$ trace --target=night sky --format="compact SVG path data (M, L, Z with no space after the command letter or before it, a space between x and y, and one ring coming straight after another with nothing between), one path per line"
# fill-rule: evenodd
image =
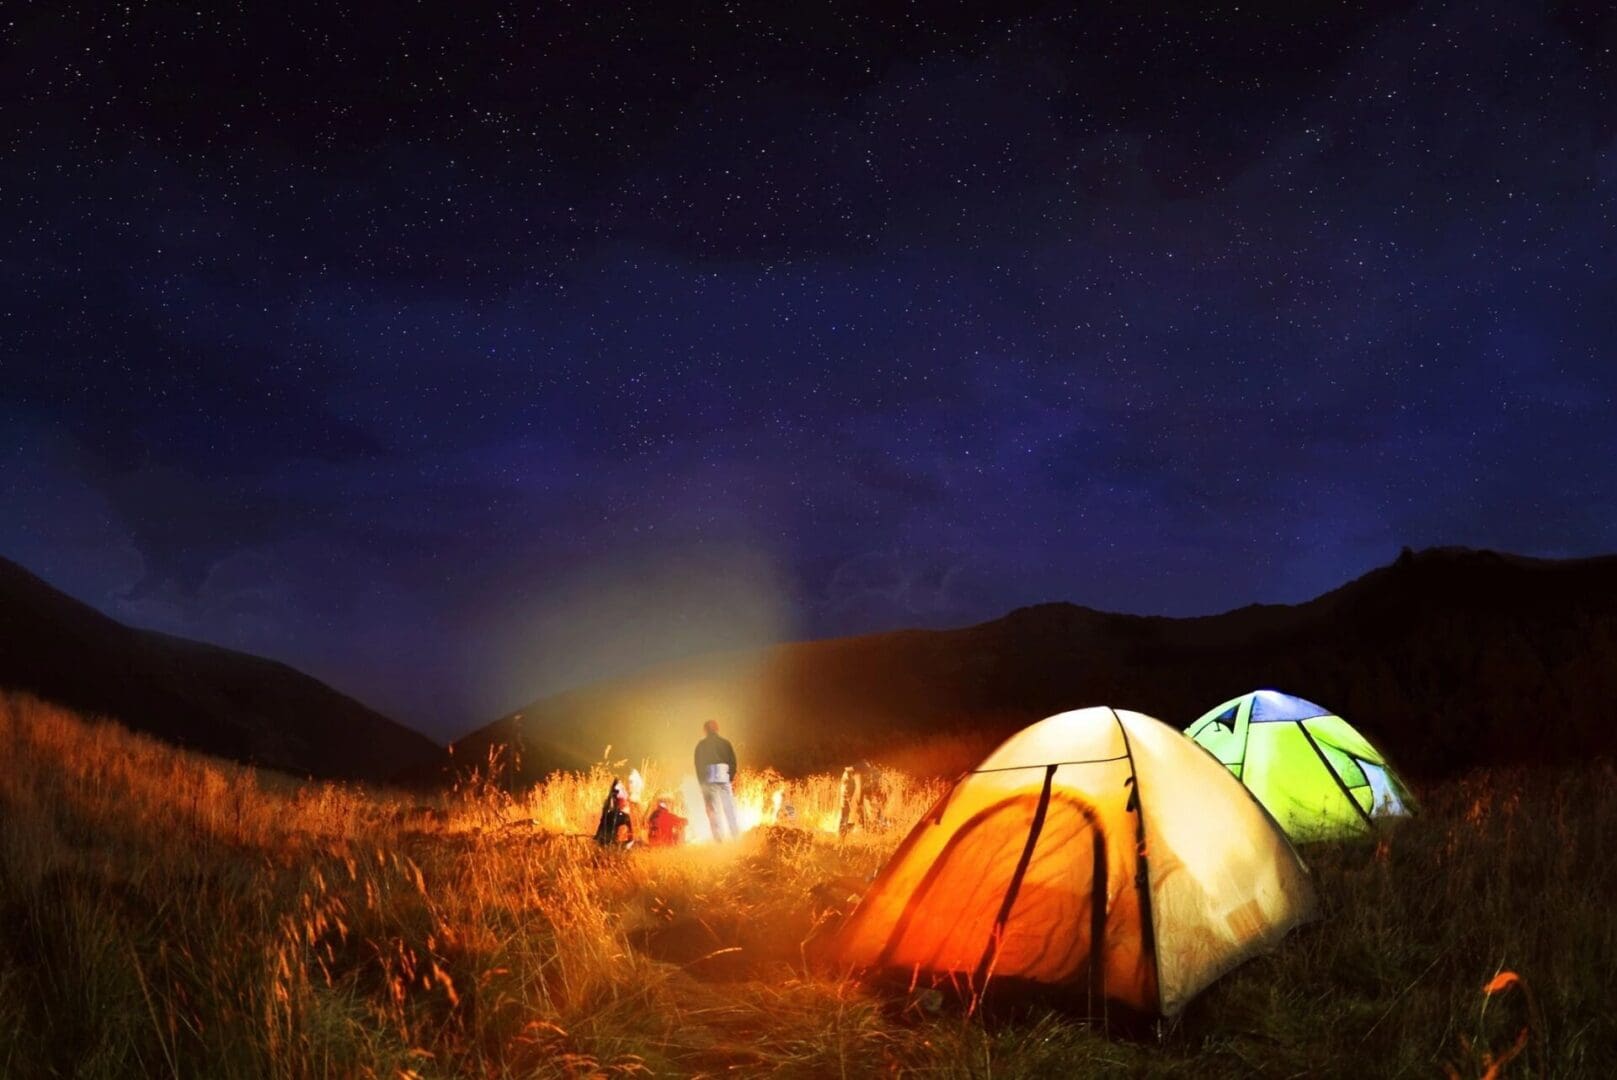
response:
M460 6L211 14L212 8L28 6L0 18L0 552L119 619L280 658L442 739L565 685L682 653L779 639L977 621L1026 603L1065 599L1105 609L1182 614L1309 598L1414 546L1461 544L1552 556L1617 551L1617 23L1604 3L1304 4L897 5L584 3Z

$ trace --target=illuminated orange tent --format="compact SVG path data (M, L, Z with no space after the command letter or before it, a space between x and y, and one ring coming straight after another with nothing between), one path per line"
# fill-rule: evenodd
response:
M994 978L1071 988L1092 1006L1112 1000L1142 1011L1171 1015L1221 974L1279 940L1289 928L1314 916L1316 899L1309 875L1278 826L1223 765L1177 731L1143 714L1097 706L1052 716L1012 736L953 788L908 835L839 932L834 945L842 962L854 968L949 979L978 992Z

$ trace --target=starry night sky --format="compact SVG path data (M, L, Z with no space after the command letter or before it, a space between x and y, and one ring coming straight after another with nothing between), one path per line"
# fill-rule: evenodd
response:
M119 619L281 658L442 739L562 686L691 651L911 625L958 625L1055 598L1116 610L1186 614L1313 596L1414 546L1456 543L1551 556L1617 551L1617 23L1604 3L1270 4L918 5L584 3L315 10L215 16L190 8L37 6L6 16L0 72L0 552Z

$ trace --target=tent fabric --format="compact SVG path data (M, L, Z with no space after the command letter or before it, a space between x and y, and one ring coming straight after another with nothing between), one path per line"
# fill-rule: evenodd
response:
M1316 901L1309 876L1285 837L1228 772L1167 725L1138 713L1099 707L1058 714L1016 733L962 779L907 836L837 935L836 952L848 967L954 980L978 992L1002 977L1070 989L1092 1008L1111 1000L1145 1012L1171 1015L1223 972L1274 943L1292 926L1313 916Z
M1259 690L1249 695L1251 720L1255 722L1277 722L1303 720L1328 714L1329 711L1304 699L1270 690Z
M1405 784L1372 744L1341 717L1310 701L1273 690L1260 690L1218 705L1186 729L1185 734L1225 765L1251 791L1293 840L1318 840L1371 834L1375 819L1410 814L1414 803Z

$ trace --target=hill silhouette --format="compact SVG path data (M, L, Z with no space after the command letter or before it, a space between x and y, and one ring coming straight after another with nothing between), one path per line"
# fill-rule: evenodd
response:
M59 591L14 563L0 558L0 688L24 691L82 712L110 716L129 727L190 749L239 761L322 778L381 780L434 760L443 750L430 740L285 664L202 643L126 626Z
M1412 553L1328 593L1297 605L1255 605L1212 616L1179 618L1110 614L1060 602L1023 608L990 622L955 630L907 631L802 643L680 662L539 701L457 741L452 761L477 762L498 746L519 751L521 780L598 760L609 743L614 757L686 755L705 717L719 718L748 762L803 773L866 757L942 773L967 767L991 744L1030 721L1065 709L1099 703L1136 709L1183 727L1213 705L1257 687L1278 687L1325 704L1349 717L1412 775L1435 778L1484 764L1550 762L1611 753L1617 746L1617 556L1575 560L1543 560L1448 547Z

